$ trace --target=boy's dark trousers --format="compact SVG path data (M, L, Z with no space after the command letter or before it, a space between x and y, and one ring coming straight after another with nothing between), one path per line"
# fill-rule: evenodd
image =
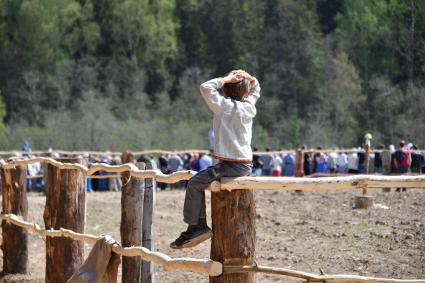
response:
M190 225L197 225L200 218L206 219L205 190L211 182L218 180L222 177L237 177L249 175L252 170L252 164L250 163L231 162L225 161L219 161L217 164L199 172L188 181L185 198L183 216L184 214L184 222Z

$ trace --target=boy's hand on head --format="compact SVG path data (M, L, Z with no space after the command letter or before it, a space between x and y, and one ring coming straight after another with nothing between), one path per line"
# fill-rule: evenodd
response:
M236 71L232 71L223 78L225 84L226 83L236 83L241 81L245 78L239 73L241 72Z
M249 86L250 88L254 87L256 79L256 78L252 76L248 73L242 70L235 70L231 72L234 73L238 76L244 78L242 79L247 79L249 82Z

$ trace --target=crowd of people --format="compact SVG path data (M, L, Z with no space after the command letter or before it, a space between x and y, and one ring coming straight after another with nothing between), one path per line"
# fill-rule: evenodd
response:
M136 156L128 150L123 152L121 156L114 156L107 152L101 156L94 156L87 153L77 157L83 158L88 167L95 163L104 163L112 165L118 165L131 162L142 162L151 164L152 169L158 169L165 174L169 174L183 170L201 171L213 165L215 161L211 152L205 153L188 152L181 154L176 153L164 155L144 155ZM303 176L315 174L365 174L365 162L366 156L363 148L354 148L346 153L340 150L333 152L322 152L320 147L309 149L303 145ZM386 148L382 145L378 147L378 151L374 151L369 154L369 173L375 173L379 174L386 173L396 174L417 173L425 172L425 152L417 152L417 145L400 141L398 149L393 145L389 145L388 150L391 155L384 155L383 152ZM272 153L269 147L261 154L257 154L258 148L253 147L253 173L257 176L295 176L296 159L295 152L280 154ZM93 178L87 178L87 191L117 191L121 189L122 183L121 178L117 176L103 179ZM44 185L42 175L43 166L39 163L28 164L27 190L41 190ZM169 188L173 189L184 188L187 181L182 181L175 184L158 183L158 188L164 190ZM15 157L32 158L29 145L26 141L21 149L29 154L15 154ZM46 155L55 158L60 158L59 154L50 150ZM95 175L111 175L106 172L99 171ZM384 164L389 164L389 168L384 169Z

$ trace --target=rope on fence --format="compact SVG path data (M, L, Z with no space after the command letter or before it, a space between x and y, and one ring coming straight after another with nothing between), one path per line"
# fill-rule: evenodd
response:
M317 275L310 273L281 268L277 268L264 266L243 266L223 265L219 262L208 259L178 258L172 258L165 254L158 252L153 252L143 247L125 247L115 244L112 249L117 255L132 257L139 257L146 261L150 261L163 266L165 270L182 270L205 274L212 276L218 276L223 273L246 272L255 272L282 275L303 280L309 282L383 282L406 283L425 283L425 279L409 280L391 279L370 277L351 275ZM13 214L1 214L0 219L36 233L44 237L65 237L91 244L94 244L100 237L94 235L77 233L68 229L55 230L51 229L47 230L42 228L37 224L25 221Z
M163 266L165 270L177 270L175 269L190 271L209 275L210 276L217 276L222 274L222 264L218 262L207 259L179 258L173 258L163 253L151 251L143 247L122 247L119 245L114 245L112 249L116 254L123 256L139 257L146 261L150 261ZM74 240L81 241L91 244L93 244L100 238L94 235L77 233L71 230L61 228L60 230L55 230L51 229L47 230L42 228L37 224L22 220L17 216L13 214L0 214L0 219L4 220L36 233L44 237L66 237Z

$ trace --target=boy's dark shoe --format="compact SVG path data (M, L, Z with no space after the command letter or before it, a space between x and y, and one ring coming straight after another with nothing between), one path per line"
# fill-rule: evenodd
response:
M207 226L191 225L189 225L188 229L184 232L182 232L180 236L173 242L170 245L171 248L175 249L190 248L195 246L211 238L212 237L212 233L211 229Z

